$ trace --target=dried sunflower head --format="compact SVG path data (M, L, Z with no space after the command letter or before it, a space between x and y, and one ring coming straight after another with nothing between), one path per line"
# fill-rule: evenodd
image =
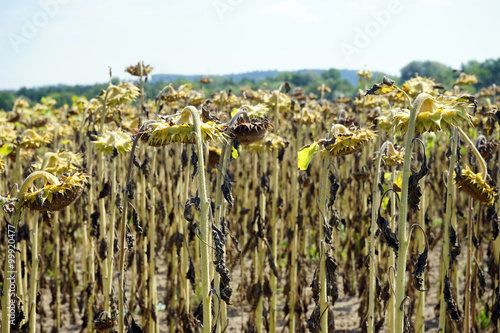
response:
M422 104L416 120L415 129L416 133L430 132L453 127L460 126L464 120L471 125L471 117L466 110L468 108L475 108L476 106L473 96L463 95L457 97L453 96L445 96L441 95L429 98ZM403 108L396 108L384 113L379 118L379 126L383 129L389 127L398 134L403 134L407 131L410 114L410 110Z
M374 74L370 71L366 69L365 69L357 71L357 75L359 76L359 83L361 84L363 83L363 79L367 80L365 81L369 81L372 79L373 75Z
M495 196L497 195L495 189L491 187L488 183L483 180L481 173L475 173L467 166L460 170L460 174L456 174L455 177L456 184L473 198L479 201L488 206L493 205Z
M38 161L32 164L35 170L41 170L46 171L57 176L67 173L71 173L77 171L82 163L83 153L74 153L70 151L62 151L55 153L49 152L45 153L43 160L38 157Z
M417 75L416 77L408 80L402 85L401 89L408 94L411 98L415 98L417 96L421 93L426 93L434 96L439 94L439 89L443 87L438 84L433 80L425 77L421 77Z
M460 73L459 77L456 79L454 84L462 86L463 85L472 85L478 83L478 81L477 76L473 74L471 75L469 75L465 73Z
M132 145L132 141L131 136L127 133L124 132L120 129L112 131L106 131L97 137L97 140L92 142L96 145L97 150L101 152L106 155L111 155L124 154L130 152Z
M326 150L332 156L343 156L347 155L352 154L358 151L368 142L375 138L376 136L375 132L369 129L355 129L352 131L348 129L344 126L340 124L335 124L332 128L333 140L324 140L324 146Z
M382 156L382 160L384 161L386 165L390 167L400 165L402 165L404 161L405 149L404 147L399 146L395 146L390 142L388 142L387 149L383 152Z
M143 63L139 62L135 65L129 66L125 69L125 71L134 76L140 77L141 76L146 76L150 74L152 71L153 69L154 68L148 65L144 65ZM142 66L142 74L141 71L141 64Z
M137 134L142 141L147 143L148 145L157 147L166 145L172 142L190 143L194 143L194 125L190 111L187 108L180 112L170 116L159 116L157 120L146 121L141 129ZM226 127L209 120L209 122L201 122L200 126L201 128L202 141L205 142L209 140L224 141L226 136L223 132L225 131Z
M284 138L274 134L268 132L264 139L251 144L245 145L245 149L251 152L259 154L261 153L264 145L266 146L266 151L271 152L269 151L280 150L285 149L289 145L289 141Z
M106 91L102 91L100 95L101 100L103 103L105 98L107 107L114 107L118 105L130 103L134 101L138 97L140 93L138 87L131 82L125 82L127 83L122 83L117 86L117 85L110 84Z
M109 333L114 332L116 331L116 327L118 322L116 316L111 315L108 311L104 311L102 312L101 312L98 318L94 320L93 326L96 332L99 333Z
M188 97L189 86L187 86L183 85L178 87L178 90L175 89L172 84L170 84L164 88L163 89L156 98L156 100L166 103L170 103L175 102L181 99L187 99Z
M213 79L208 77L203 77L200 79L200 83L205 84L209 84L213 82Z
M14 101L13 106L13 111L15 111L18 109L29 108L29 102L23 97L19 97Z
M29 129L22 134L22 138L20 144L22 148L39 148L47 145L52 142L53 136L52 132L40 132L38 133L33 130Z
M243 145L251 144L260 140L264 137L268 129L272 129L274 124L266 118L264 119L259 119L255 118L251 119L245 109L243 109L236 113L233 117L228 125L228 131L230 136L237 138L239 142Z
M0 141L3 142L14 142L17 136L17 133L16 128L14 123L6 122L0 122Z
M32 210L47 211L58 211L64 208L76 200L83 190L84 185L87 184L89 175L87 172L79 170L70 175L62 176L59 180L59 184L55 184L47 183L42 189L30 189L24 198L24 205Z
M332 126L330 140L322 139L303 147L298 152L298 166L300 170L306 170L313 155L317 153L322 146L322 154L328 153L332 156L343 156L352 154L358 151L368 142L377 137L374 131L367 129L353 129L352 131L340 124L336 124Z
M242 104L241 109L247 110L248 116L250 119L258 118L256 119L264 118L266 117L268 112L269 112L269 108L264 104L260 103L259 104L253 105L243 105ZM233 109L232 116L237 112L237 109Z

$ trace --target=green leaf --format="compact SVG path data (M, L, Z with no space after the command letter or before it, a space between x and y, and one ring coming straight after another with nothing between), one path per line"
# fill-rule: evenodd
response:
M0 156L8 156L14 149L13 145L6 143L0 147Z
M298 152L298 168L301 170L306 170L313 155L317 153L319 150L319 143L312 143L301 148Z

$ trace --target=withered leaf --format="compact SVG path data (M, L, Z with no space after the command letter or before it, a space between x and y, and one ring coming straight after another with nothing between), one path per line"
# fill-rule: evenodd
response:
M190 281L193 288L194 289L196 289L196 276L194 266L192 261L190 259L189 262L189 266L188 271L186 274L186 278Z
M340 186L338 183L336 175L330 171L329 170L329 174L330 190L330 195L327 207L330 209L333 206L336 199L337 192Z
M331 305L335 304L335 303L338 298L338 289L336 281L336 270L338 266L336 260L331 254L327 252L325 260L326 277L327 287L327 295L331 297Z
M382 199L378 210L377 224L381 231L382 236L383 235L382 239L387 242L388 246L394 251L396 259L397 257L398 259L399 241L396 234L392 231L387 220L380 215ZM383 195L384 197L385 195L389 190Z
M221 188L223 195L228 204L230 210L232 208L234 200L232 194L232 184L230 183L234 182L233 176L228 172L224 177L224 180L222 185Z
M499 327L497 325L497 324L500 319L500 293L498 290L496 293L495 301L491 310L491 322L494 323L495 326L498 331Z
M128 325L127 329L127 333L143 333L143 331L140 327L135 321L132 317L132 322Z
M413 272L414 280L414 284L415 288L422 292L426 291L426 289L424 289L424 281L422 277L422 275L424 272L427 265L428 251L427 247L425 247L422 253L419 254L417 258L417 262L415 264L415 268Z
M197 192L195 197L192 197L187 200L185 205L184 214L183 214L185 219L189 222L193 222L194 220L194 215L193 206L197 209L199 210L201 206L201 200Z
M102 189L99 193L98 199L101 199L106 197L110 195L111 191L111 184L109 180L103 184L103 188Z
M220 287L221 293L220 297L230 306L230 298L232 294L232 289L230 285L231 279L229 270L225 261L224 254L224 247L226 243L226 237L224 233L225 229L223 223L221 229L217 228L216 224L212 224L213 243L215 247L215 259L214 263L216 272L220 274Z
M198 157L195 150L195 145L192 145L192 149L191 160L190 159L191 164L193 167L193 171L191 175L191 178L193 182L194 178L198 172Z
M444 290L443 288L444 297L446 304L446 310L451 319L455 321L459 321L461 317L461 315L456 302L452 297L451 292L450 285L450 281L447 275L445 275L444 280Z
M427 164L427 160L425 152L425 146L421 140L417 138L413 139L418 141L422 144L423 148L423 159L421 167L419 171L410 175L409 179L408 192L408 204L412 209L416 210L420 210L419 206L421 195L422 197L422 191L419 182L421 179L429 173L429 169Z

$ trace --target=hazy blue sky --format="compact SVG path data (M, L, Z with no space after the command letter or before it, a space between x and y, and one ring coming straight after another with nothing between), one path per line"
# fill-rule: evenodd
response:
M67 84L88 84L108 81L108 66L112 66L114 77L129 78L123 71L126 66L142 60L156 68L154 73L207 74L221 74L263 70L327 69L332 67L340 69L360 69L364 67L397 75L401 67L413 60L436 60L457 68L463 63L473 59L481 61L500 57L498 14L500 10L500 1L490 0L343 0L277 0L188 0L180 1L158 0L0 0L0 90L62 83Z

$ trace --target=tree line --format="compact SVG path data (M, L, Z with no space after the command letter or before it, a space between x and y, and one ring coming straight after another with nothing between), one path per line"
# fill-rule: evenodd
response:
M344 78L339 70L331 68L323 71L278 72L274 76L259 80L249 79L236 80L223 76L213 76L213 82L204 85L198 81L191 81L182 77L170 82L156 80L144 83L144 89L148 99L154 99L167 83L172 83L174 87L187 83L191 83L193 88L204 91L205 96L209 97L216 92L232 89L232 91L239 94L239 88L248 86L254 89L264 88L275 89L284 81L289 82L292 88L299 87L307 93L314 93L319 95L318 87L324 84L330 88L331 92L325 93L324 98L332 99L342 95L353 97L357 94L359 90L364 88L364 83L358 83ZM401 69L399 78L391 77L397 82L404 82L418 73L420 76L431 77L448 89L452 88L454 83L460 72L476 75L479 82L472 87L467 87L468 91L474 92L482 88L500 82L500 58L496 59L488 59L483 62L473 60L461 65L460 68L453 68L447 65L433 61L412 61ZM62 85L33 88L21 88L16 91L12 90L0 91L0 110L10 110L15 99L20 96L24 97L31 103L39 102L42 97L52 97L58 102L57 107L66 104L71 104L73 96L83 96L89 99L95 97L108 86L107 82L93 85ZM385 73L375 72L371 82L379 82ZM120 80L115 78L111 81L116 85Z

